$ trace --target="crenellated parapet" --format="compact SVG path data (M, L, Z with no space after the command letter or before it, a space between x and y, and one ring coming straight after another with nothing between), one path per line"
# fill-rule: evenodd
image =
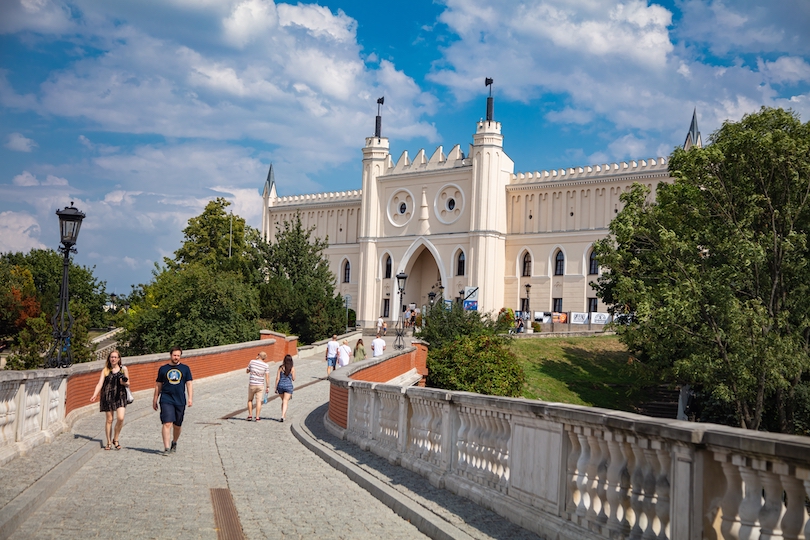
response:
M547 170L523 173L518 173L511 175L511 187L520 184L530 184L544 182L595 180L604 180L612 177L616 178L646 173L659 174L666 174L668 170L668 159L662 157L625 162Z
M349 202L360 203L362 196L362 190L349 190L351 191L330 192L311 194L295 195L279 197L271 200L271 207L290 206L295 206L313 204L322 204L351 203Z
M428 158L424 149L420 149L412 161L407 150L403 152L395 165L389 160L389 166L384 175L416 173L422 173L428 171L433 171L444 170L467 166L471 166L471 161L464 154L461 150L460 145L455 145L449 153L445 155L442 146L438 146L432 155Z

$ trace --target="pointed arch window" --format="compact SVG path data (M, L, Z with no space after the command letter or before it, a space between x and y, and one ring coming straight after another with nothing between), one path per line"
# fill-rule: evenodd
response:
M456 275L461 276L465 276L465 256L463 251L460 251L457 258L457 270Z
M529 253L527 251L524 255L522 263L522 277L530 277L532 274L532 259Z
M594 275L598 274L599 268L598 261L596 255L595 250L592 250L590 254L589 263L589 274Z
M388 279L392 277L392 260L390 255L387 255L385 261L385 265L384 278Z
M555 258L555 266L554 275L559 276L564 275L565 267L565 256L561 250L557 252Z
M351 273L351 266L349 261L348 260L344 262L343 273L343 282L346 283L350 283Z

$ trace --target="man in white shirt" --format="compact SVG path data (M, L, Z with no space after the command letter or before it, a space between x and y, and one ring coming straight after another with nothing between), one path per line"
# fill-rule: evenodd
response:
M380 316L377 320L376 329L377 327L377 334L381 334L382 332L383 323L384 323L382 316Z
M376 338L372 341L371 345L372 351L372 357L382 356L386 347L386 343L381 337L380 333L377 333Z
M337 359L338 367L344 367L349 364L352 354L352 350L348 344L348 340L344 340L338 348L337 355Z
M327 377L331 372L336 366L337 356L338 353L339 343L337 340L337 335L333 335L331 340L327 344L325 356L327 363Z

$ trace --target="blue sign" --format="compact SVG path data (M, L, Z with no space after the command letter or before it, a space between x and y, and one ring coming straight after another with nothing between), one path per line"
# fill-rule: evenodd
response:
M477 311L477 300L465 300L464 303L464 310L473 311Z

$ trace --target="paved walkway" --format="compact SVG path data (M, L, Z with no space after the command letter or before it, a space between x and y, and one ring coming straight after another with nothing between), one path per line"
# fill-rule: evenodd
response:
M195 381L194 407L187 409L183 431L176 454L163 457L158 414L151 409L151 391L139 392L127 411L127 421L120 439L123 451L102 451L103 415L97 414L77 422L72 432L59 436L54 443L35 448L30 454L0 467L0 523L0 537L22 538L321 538L372 539L425 538L423 532L435 538L532 538L536 536L457 496L431 486L426 480L329 434L323 426L329 384L321 379L325 374L325 361L320 357L298 360L296 388L285 423L280 423L280 404L277 399L263 406L261 422L246 422L246 373L238 372ZM33 513L24 509L31 500L45 502Z

